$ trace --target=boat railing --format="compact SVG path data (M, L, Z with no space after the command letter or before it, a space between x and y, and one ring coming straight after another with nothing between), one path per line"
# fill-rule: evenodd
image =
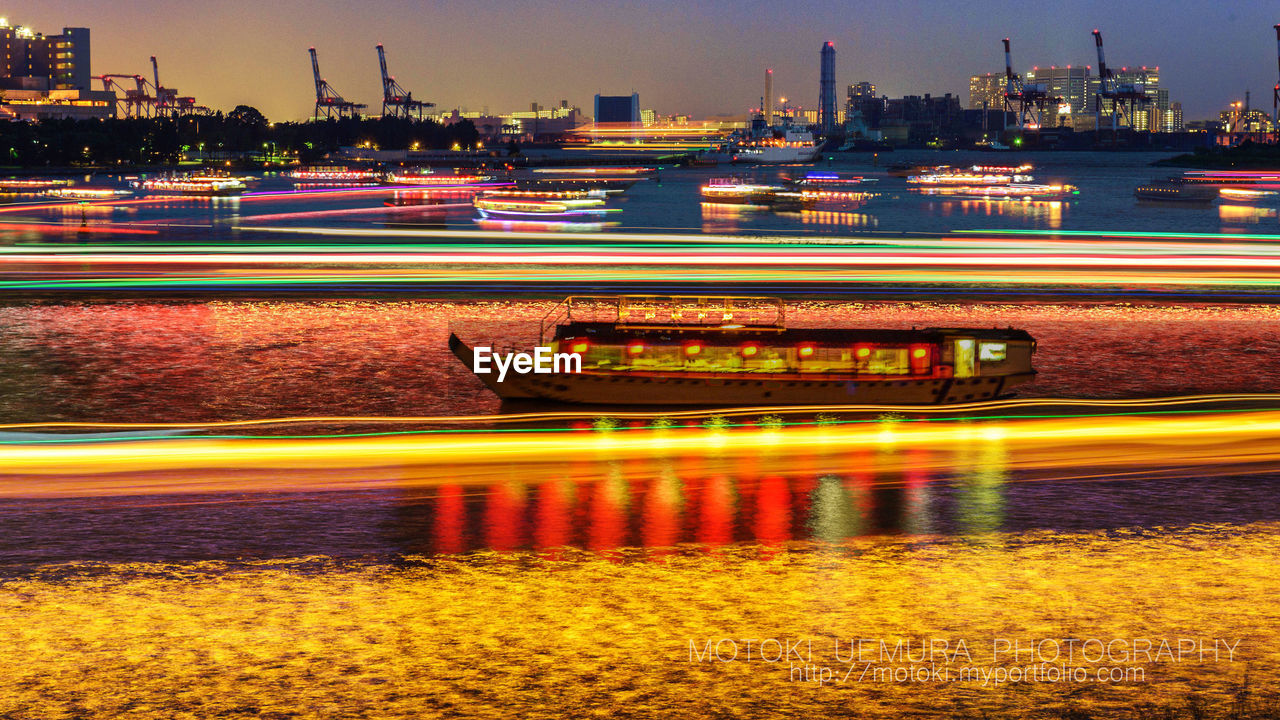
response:
M567 297L548 312L540 322L539 337L544 342L550 340L557 326L574 322L606 322L621 327L748 327L781 329L785 327L785 304L777 297L754 296L575 295Z

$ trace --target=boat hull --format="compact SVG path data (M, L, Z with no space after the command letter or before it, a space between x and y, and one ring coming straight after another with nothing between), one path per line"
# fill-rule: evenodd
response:
M982 401L1004 396L1013 388L1034 380L1034 372L1007 375L960 378L927 378L861 379L846 377L782 377L754 373L750 376L608 372L584 372L573 374L509 375L502 383L492 374L477 374L487 387L504 400L537 399L576 404L674 406L837 405L859 404L878 405L932 405ZM449 347L468 368L473 366L472 349L452 334Z

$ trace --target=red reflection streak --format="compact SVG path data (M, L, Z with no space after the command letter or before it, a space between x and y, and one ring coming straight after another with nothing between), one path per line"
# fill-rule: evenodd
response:
M757 510L755 528L756 540L765 545L779 545L791 539L791 495L787 481L784 477L774 475L762 478L757 495Z
M487 546L493 550L506 551L518 549L521 545L524 534L524 512L525 498L521 488L513 483L504 483L492 488L486 499L484 520Z
M620 482L625 485L625 481L613 479L602 479L592 484L590 490L588 535L587 548L596 551L604 551L618 548L626 545L627 523L627 513L624 496L625 489L617 487Z
M928 471L930 461L929 452L926 448L918 447L908 448L905 454L905 462L904 481L907 518L903 518L908 522L914 520L914 525L923 525L927 520L928 506L928 486L930 482Z
M464 544L466 515L463 490L461 486L454 484L446 484L439 487L437 496L434 529L435 548L438 553L461 553L465 548Z
M572 497L574 486L569 480L558 480L541 484L537 488L536 513L533 534L534 547L541 549L558 549L571 545L572 520L570 516L573 504ZM559 553L554 552L552 558L558 557Z
M671 478L660 477L652 477L647 484L642 512L641 540L643 547L654 548L670 548L679 542L681 512L680 511L678 482Z
M734 509L732 482L725 475L714 475L702 483L700 510L697 520L695 536L697 541L710 549L731 543L733 539Z

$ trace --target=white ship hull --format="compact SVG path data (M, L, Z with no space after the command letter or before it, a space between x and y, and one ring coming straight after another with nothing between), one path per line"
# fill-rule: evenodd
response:
M771 146L757 147L746 147L736 150L734 154L734 162L743 163L772 164L787 164L813 162L821 152L821 145L811 146L789 146L775 147Z

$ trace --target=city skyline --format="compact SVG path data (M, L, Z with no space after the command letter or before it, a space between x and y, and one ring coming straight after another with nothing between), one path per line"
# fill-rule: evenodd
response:
M93 34L93 73L149 74L149 56L159 57L161 82L217 110L252 104L274 121L309 117L315 99L306 48L317 47L322 75L349 101L380 105L376 44L385 44L391 73L418 98L434 102L442 112L457 108L503 112L525 109L534 101L549 107L563 101L587 109L595 94L639 94L642 105L661 114L687 113L697 117L742 113L760 103L763 68L774 68L774 97L817 109L819 50L828 39L837 47L836 85L840 88L868 79L889 97L924 93L966 96L970 74L1003 71L1002 37L1012 38L1015 70L1022 73L1038 65L1097 64L1089 31L1098 26L1107 38L1108 63L1117 66L1158 65L1171 95L1183 103L1187 119L1210 118L1252 89L1253 106L1270 109L1268 90L1277 82L1273 24L1280 19L1280 1L1235 8L1191 0L1166 5L1155 33L1148 5L1081 2L1047 8L1007 2L867 4L854 17L846 6L825 0L803 0L785 7L763 2L704 2L692 7L663 0L639 8L581 2L494 3L481 8L424 7L406 0L385 0L355 7L329 0L258 5L242 2L197 3L138 0L109 7L81 0L51 0L36 7L2 9L9 21L50 35L66 27L89 27Z

